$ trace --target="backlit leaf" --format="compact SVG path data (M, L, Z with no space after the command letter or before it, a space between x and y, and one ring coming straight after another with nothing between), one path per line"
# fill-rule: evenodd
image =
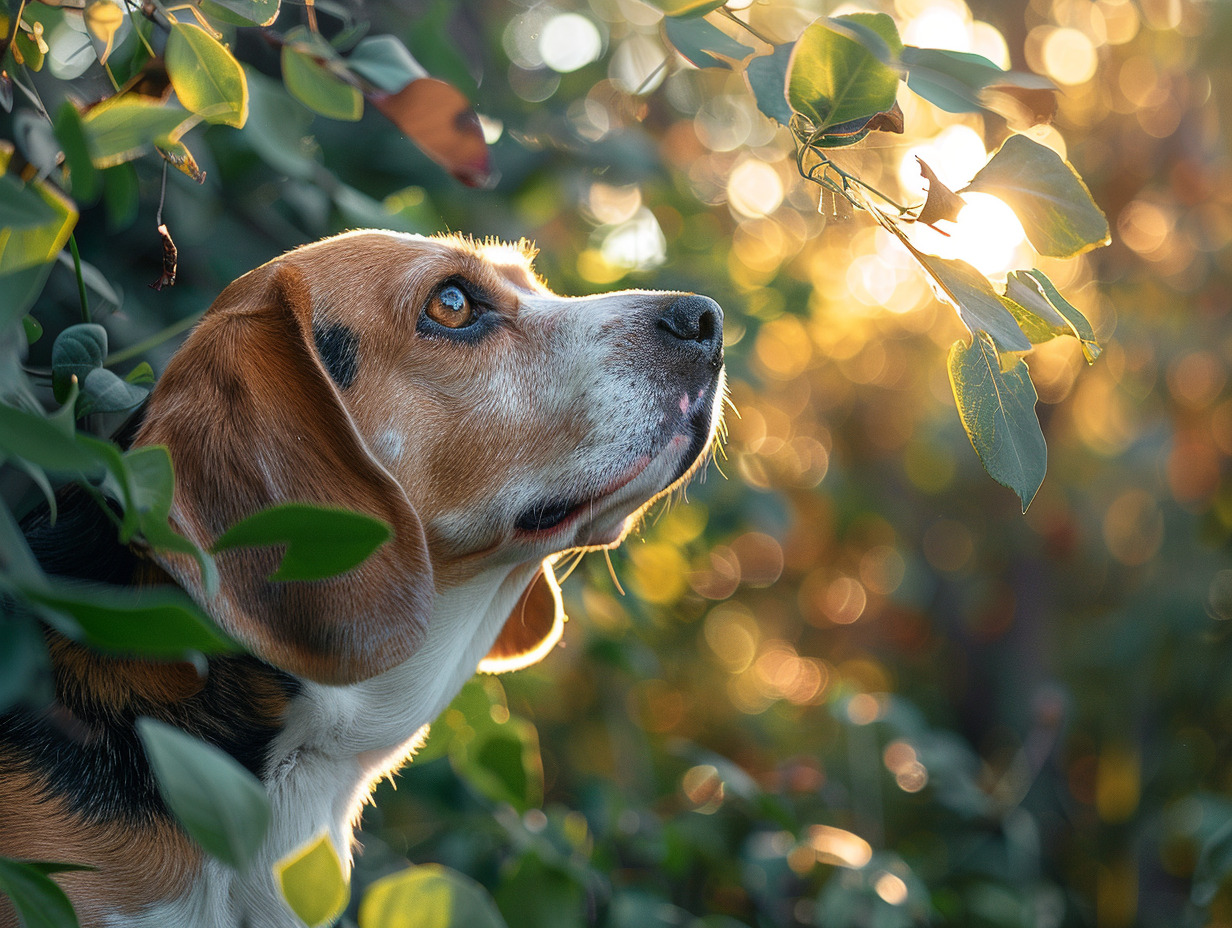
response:
M396 125L416 146L467 186L484 186L491 178L489 154L478 118L463 93L446 82L433 78L422 78L412 82L395 94L371 93L368 98L384 116Z
M83 118L83 125L94 165L98 168L108 168L133 159L146 151L155 144L178 140L199 118L179 107L165 103L156 98L127 94L111 98L88 111Z
M124 22L124 10L120 5L109 0L89 0L84 9L84 21L89 34L104 44L104 50L99 56L99 62L105 64L113 48L115 37Z
M704 19L698 18L677 18L667 17L664 22L664 28L667 38L679 53L698 68L718 67L731 69L730 61L739 62L753 54L754 49L736 40Z
M1034 314L1055 335L1071 334L1080 341L1084 355L1088 363L1093 363L1102 351L1089 322L1082 313L1062 296L1043 272L1037 270L1012 272L1007 279L1006 298Z
M784 126L789 125L792 111L786 96L787 72L795 42L776 46L771 54L755 57L746 64L744 75L760 111Z
M667 16L684 18L699 17L724 5L727 0L650 0L651 4L662 10Z
M960 197L943 184L929 166L921 158L917 157L922 176L929 182L926 200L916 217L916 221L926 224L931 224L941 220L956 221L965 203Z
M465 875L437 864L427 864L412 867L378 880L370 886L359 908L358 920L360 928L506 928L505 923L490 896L482 886Z
M451 750L451 759L456 769L482 793L494 802L507 802L520 812L540 806L543 798L543 771L537 734L534 726L522 719L514 718L502 724L481 727L470 742L456 741L456 750Z
M210 122L240 127L246 122L248 114L248 91L243 70L230 51L197 24L174 22L167 40L165 58L167 71L178 98L185 107Z
M382 520L350 510L321 507L300 503L287 503L263 510L231 526L216 542L212 550L215 554L237 547L258 546L285 546L286 550L279 568L269 579L282 581L322 579L349 571L361 563L393 535L390 526Z
M207 16L236 25L248 25L267 26L272 25L277 18L280 6L280 0L201 0L201 9Z
M1041 254L1058 257L1070 257L1108 243L1110 239L1108 222L1074 168L1051 149L1019 133L1009 137L963 191L987 193L997 197L1010 206L1021 222L1029 242Z
M224 863L241 870L249 864L264 841L271 818L271 806L265 788L256 777L225 752L165 723L147 718L139 718L135 724L155 774L159 791L167 805L191 837L207 852Z
M887 14L857 13L845 16L819 19L807 28L795 45L788 68L787 95L793 109L807 117L817 129L821 129L887 111L894 105L900 77L895 65L903 46L893 21Z
M45 218L44 222L19 228L0 223L0 277L50 262L65 246L78 218L77 206L50 183L35 180L26 184L21 195L22 205L16 208L28 217L30 208L38 210ZM5 174L5 184L0 189L0 201L16 191ZM41 208L31 206L33 202L25 193L33 193L50 212L45 214Z
M1002 298L992 287L987 278L969 263L960 260L946 259L920 252L902 236L901 240L927 272L939 297L952 305L962 321L972 333L986 331L1002 351L1029 351L1032 346Z
M1025 363L1019 358L1008 371L1003 371L996 346L986 333L976 332L970 346L959 340L951 348L948 362L951 385L963 426L985 469L994 480L1015 491L1025 512L1043 481L1047 463L1047 451L1044 437L1034 410L1037 395Z
M299 918L311 928L332 923L345 907L349 899L349 882L345 874L338 854L327 831L275 863L274 872L284 899Z
M337 53L321 37L298 29L290 34L282 49L281 60L283 79L287 90L298 100L322 115L338 120L355 121L363 115L363 97L359 90L332 72L322 61L337 59Z

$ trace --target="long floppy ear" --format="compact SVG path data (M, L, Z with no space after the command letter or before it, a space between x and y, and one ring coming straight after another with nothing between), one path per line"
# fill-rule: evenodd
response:
M433 582L423 529L402 488L371 455L313 347L311 295L298 270L273 263L244 276L224 290L191 337L172 360L152 396L137 443L167 445L177 474L171 524L202 547L209 547L232 524L275 503L300 502L351 509L383 519L393 527L393 537L355 570L326 580L271 582L282 551L274 548L242 548L217 555L221 588L212 600L205 597L194 562L182 555L158 553L155 558L206 608L222 627L262 658L297 675L333 685L368 678L405 660L423 637L432 604Z
M497 673L521 669L539 661L549 653L560 640L567 617L563 610L560 588L556 580L552 564L552 557L544 560L531 582L521 596L488 654L477 666L480 672Z

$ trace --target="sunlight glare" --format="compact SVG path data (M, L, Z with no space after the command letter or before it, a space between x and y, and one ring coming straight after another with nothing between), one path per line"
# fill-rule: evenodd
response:
M660 266L666 259L666 242L665 237L654 215L650 210L642 207L631 219L612 228L606 235L600 247L601 256L610 264L622 268L640 270Z
M602 38L597 27L590 19L575 13L562 13L551 18L544 27L538 41L538 50L545 64L560 74L575 71L596 60L602 52Z
M727 183L727 196L732 209L744 218L759 218L773 213L782 203L784 196L784 186L781 178L773 166L754 157L741 162L732 172Z
M982 138L974 129L964 125L951 125L930 141L911 147L905 154L899 165L898 176L905 197L924 199L928 185L921 174L916 157L923 159L934 171L943 184L955 191L964 187L986 162L987 154Z
M966 9L947 6L937 6L925 10L908 22L902 36L904 43L921 47L941 48L965 52L972 51L972 34L969 12L965 16Z

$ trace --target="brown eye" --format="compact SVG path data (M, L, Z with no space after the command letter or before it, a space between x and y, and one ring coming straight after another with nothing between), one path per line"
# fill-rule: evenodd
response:
M426 315L435 322L443 326L454 329L466 327L475 321L477 314L471 300L461 288L455 285L448 285L432 298L425 310Z

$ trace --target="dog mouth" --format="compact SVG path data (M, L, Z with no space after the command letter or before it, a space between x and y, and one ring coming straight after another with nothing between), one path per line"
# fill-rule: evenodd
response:
M684 481L701 466L714 433L713 405L720 390L720 376L713 381L698 391L696 395L681 394L678 400L679 415L667 416L653 443L658 450L640 456L625 470L601 490L583 497L567 496L544 498L523 511L514 521L515 531L524 536L553 535L587 515L606 513L611 500L619 491L639 477L652 463L673 449L685 448L667 481L656 487L635 503L634 510Z

